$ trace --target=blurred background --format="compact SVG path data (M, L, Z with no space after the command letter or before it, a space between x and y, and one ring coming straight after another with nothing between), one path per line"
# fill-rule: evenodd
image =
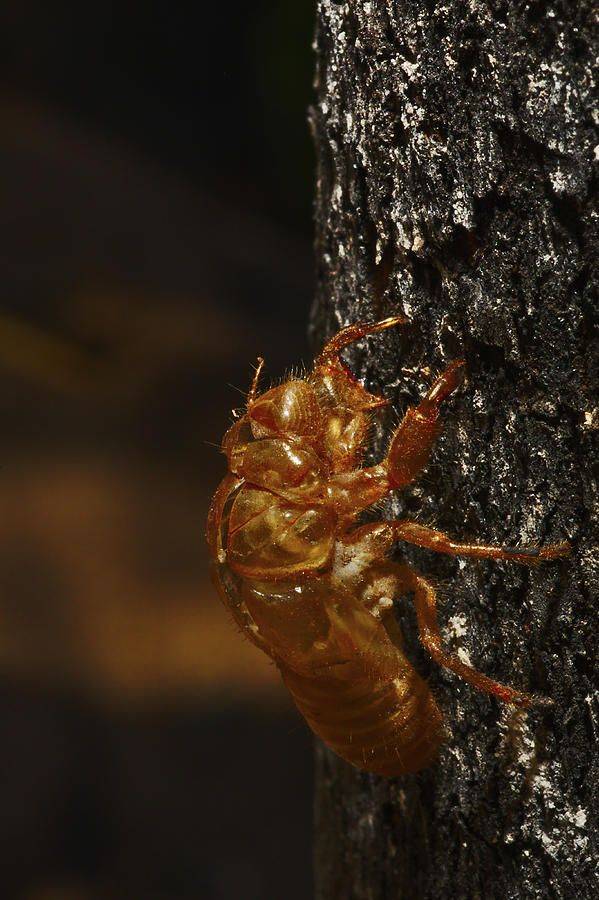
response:
M204 531L209 500L225 470L218 446L233 407L242 405L257 354L266 357L265 381L310 358L305 336L312 291L312 147L305 113L311 100L314 0L168 4L81 0L13 0L0 4L0 254L3 276L0 310L0 728L0 892L10 900L90 900L94 898L226 898L294 900L311 896L311 738L267 660L235 631L208 578Z

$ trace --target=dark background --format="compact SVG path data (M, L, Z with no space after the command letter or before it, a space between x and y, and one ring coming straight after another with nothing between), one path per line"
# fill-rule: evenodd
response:
M225 469L217 447L233 407L242 404L257 354L267 357L266 380L309 358L305 335L312 292L312 147L305 113L311 100L313 3L278 0L214 4L19 0L0 6L0 239L3 279L0 313L0 415L2 419L0 549L0 855L3 897L36 900L107 898L304 898L311 895L311 738L266 660L235 632L208 579L203 533L208 501Z

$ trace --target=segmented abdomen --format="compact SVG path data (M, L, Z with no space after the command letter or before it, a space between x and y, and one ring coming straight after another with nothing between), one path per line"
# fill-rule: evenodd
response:
M355 766L389 778L422 769L435 761L442 736L441 715L427 685L414 670L393 681L380 681L365 677L359 680L349 681L320 675L314 678L300 675L282 666L282 676L299 710L313 730L331 750Z

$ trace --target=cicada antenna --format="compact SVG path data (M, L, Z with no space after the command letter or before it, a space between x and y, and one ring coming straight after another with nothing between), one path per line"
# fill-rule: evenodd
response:
M257 390L260 374L264 365L264 359L258 356L257 365L252 383L250 390L248 394L248 400L247 402L248 408L255 402L257 394Z

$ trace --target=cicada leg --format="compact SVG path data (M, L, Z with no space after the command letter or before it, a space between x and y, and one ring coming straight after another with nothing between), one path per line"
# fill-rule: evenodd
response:
M388 472L391 490L410 483L427 462L439 430L438 419L442 404L462 381L465 363L459 360L452 363L438 378L418 405L409 409L393 435L384 464Z
M436 612L437 597L434 586L410 567L380 558L391 548L405 523L400 521L363 526L357 529L341 542L336 561L337 577L354 579L355 590L359 590L364 602L371 611L384 619L385 628L392 640L397 640L397 633L391 619L391 601L393 597L409 591L413 591L420 639L424 647L436 662L482 690L492 694L507 702L527 707L531 705L532 699L524 693L484 675L443 648ZM543 703L551 702L535 698L534 702Z
M446 554L517 562L522 564L533 565L538 562L567 557L570 552L570 544L563 542L542 546L514 547L506 545L501 546L470 542L457 542L444 533L418 523L407 520L401 520L391 523L396 538L429 549Z

